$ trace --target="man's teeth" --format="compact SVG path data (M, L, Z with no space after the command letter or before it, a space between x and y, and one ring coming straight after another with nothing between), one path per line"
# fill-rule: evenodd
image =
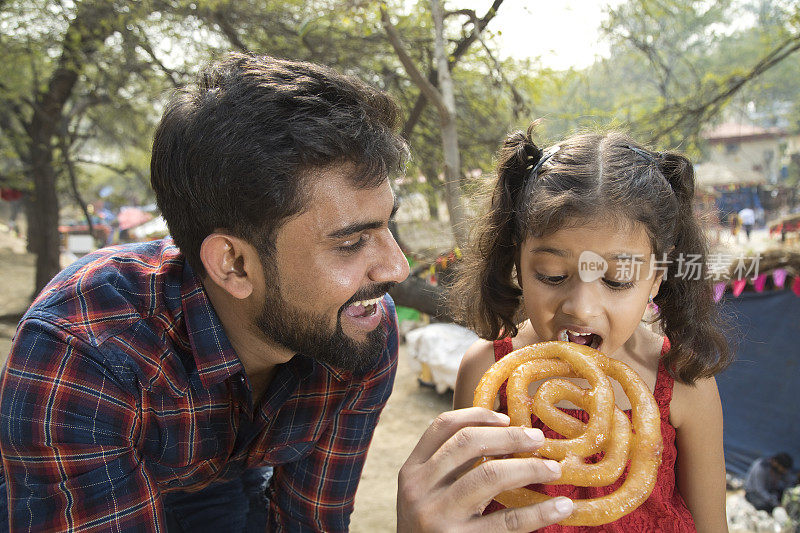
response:
M351 305L358 306L362 306L366 307L370 305L377 305L377 304L383 297L381 296L376 298L368 300L364 300L355 302Z

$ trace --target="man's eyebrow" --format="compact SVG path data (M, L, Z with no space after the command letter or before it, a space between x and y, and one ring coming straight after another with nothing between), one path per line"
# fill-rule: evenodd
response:
M327 234L327 237L331 239L340 239L363 231L380 228L384 226L387 222L378 220L380 221L359 222L354 223L332 231ZM399 207L398 199L395 197L392 210L389 219L392 219L395 215Z

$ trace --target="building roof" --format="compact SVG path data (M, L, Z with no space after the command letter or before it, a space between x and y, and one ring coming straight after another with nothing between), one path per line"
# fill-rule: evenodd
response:
M781 137L787 134L784 129L777 127L764 128L759 126L732 122L727 122L716 126L712 129L708 130L703 133L703 138L712 143L753 140L757 139Z
M735 184L757 184L766 183L766 177L761 173L752 170L748 171L737 170L736 172L722 164L710 162L694 164L695 177L695 181L698 186L707 187Z

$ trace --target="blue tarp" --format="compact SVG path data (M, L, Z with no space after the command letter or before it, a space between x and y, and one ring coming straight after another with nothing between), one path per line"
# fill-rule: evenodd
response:
M721 302L725 313L730 315L737 329L730 334L736 351L736 361L717 378L724 414L724 443L727 471L743 477L749 465L757 457L784 451L792 456L796 465L800 463L800 350L800 299L790 290L759 292L744 292L737 298L727 294Z
M716 206L723 218L719 221L724 223L729 213L737 213L746 207L749 207L757 210L762 207L759 197L759 190L758 186L751 186L749 187L738 187L729 191L721 187L717 189L718 195L716 202Z

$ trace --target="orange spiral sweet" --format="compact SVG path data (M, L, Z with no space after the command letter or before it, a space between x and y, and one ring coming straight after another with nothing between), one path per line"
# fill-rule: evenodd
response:
M543 423L567 438L561 439L545 439L545 444L534 454L517 454L521 457L539 456L559 461L562 468L562 478L551 484L565 484L590 487L608 486L619 478L629 462L630 466L624 482L617 491L602 497L575 501L573 514L559 524L574 526L596 526L614 521L636 509L648 498L654 487L662 452L659 409L652 394L641 378L629 367L587 346L566 342L552 341L531 345L512 352L498 361L484 374L475 391L474 405L492 410L500 386L507 380L507 403L512 425L531 427L531 415L535 414ZM547 500L548 496L525 487L502 492L494 498L507 507L519 507ZM616 405L610 378L618 381L631 403L631 421ZM557 408L556 403L566 399L589 413L589 423L584 423ZM580 377L588 380L590 388L585 389L558 377ZM545 379L531 400L527 388L531 382ZM598 463L586 464L584 458L602 451L604 455Z

